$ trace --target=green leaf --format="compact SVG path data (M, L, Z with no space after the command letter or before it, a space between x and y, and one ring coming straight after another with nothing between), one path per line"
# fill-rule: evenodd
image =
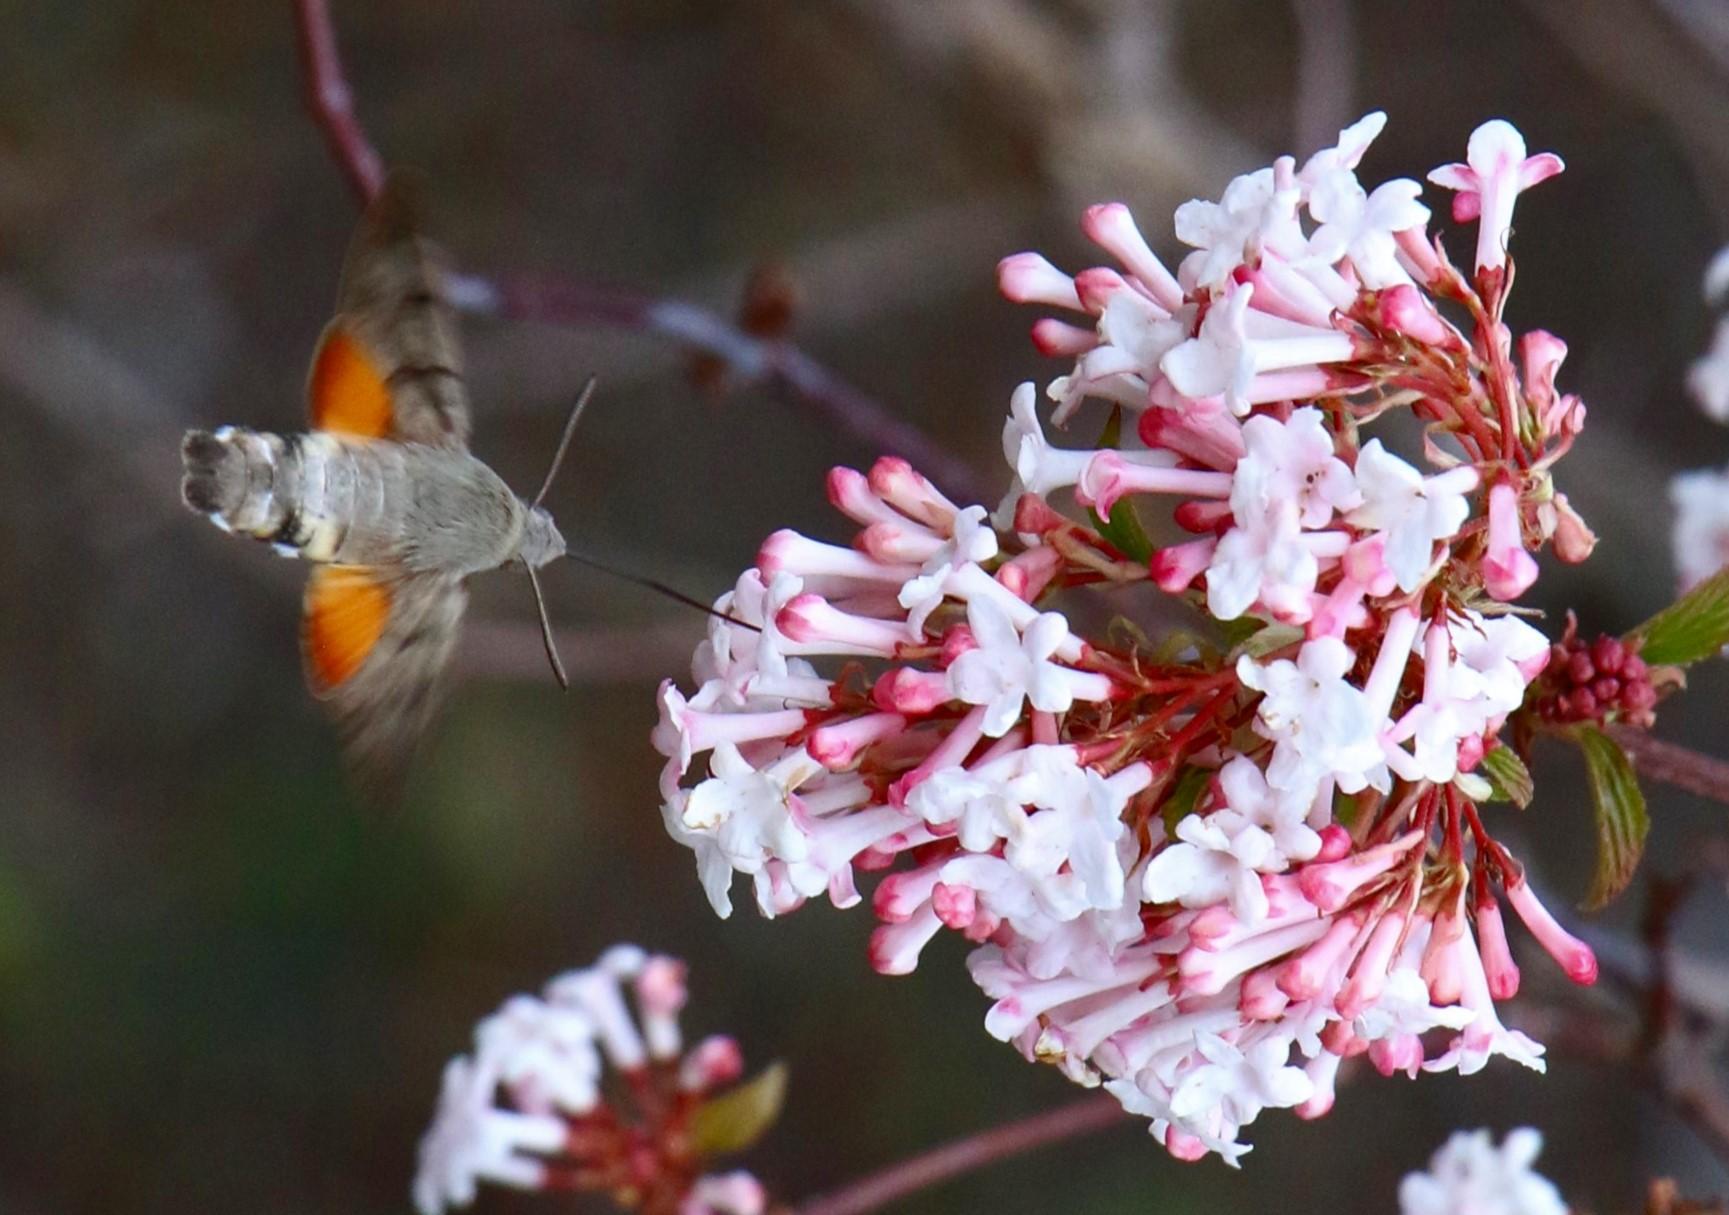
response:
M777 1061L766 1068L753 1079L698 1107L692 1115L690 1133L692 1148L704 1157L735 1153L749 1148L769 1130L780 1114L786 1093L788 1069L784 1063Z
M1169 835L1174 835L1177 824L1194 811L1199 797L1213 774L1213 770L1186 765L1159 812Z
M1593 798L1599 846L1596 869L1592 887L1583 906L1587 911L1601 908L1617 896L1630 881L1642 855L1649 822L1645 801L1629 759L1618 743L1594 726L1582 725L1572 732L1584 755Z
M1702 582L1628 635L1643 640L1640 655L1647 663L1658 665L1686 665L1717 654L1729 641L1729 567Z
M1529 805L1534 795L1534 781L1524 762L1512 748L1501 744L1484 754L1479 771L1491 783L1493 801L1510 801L1522 810Z
M1246 655L1252 658L1260 658L1298 642L1304 638L1306 632L1300 627L1279 623L1268 623L1237 642L1231 652L1233 658Z

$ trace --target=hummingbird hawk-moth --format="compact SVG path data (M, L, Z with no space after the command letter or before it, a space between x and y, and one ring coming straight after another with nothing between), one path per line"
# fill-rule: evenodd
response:
M183 501L224 530L271 543L279 553L315 562L305 592L301 639L305 671L312 694L328 705L357 776L371 791L392 791L437 707L467 601L468 576L516 562L528 572L540 601L534 570L566 554L565 542L550 514L539 505L553 475L532 503L519 498L493 470L467 450L471 422L456 321L446 293L443 257L419 233L407 189L393 177L360 223L343 266L336 313L317 345L306 384L311 427L306 433L280 435L230 426L185 434ZM567 425L559 457L587 397L586 389ZM549 630L544 634L555 674L564 681Z

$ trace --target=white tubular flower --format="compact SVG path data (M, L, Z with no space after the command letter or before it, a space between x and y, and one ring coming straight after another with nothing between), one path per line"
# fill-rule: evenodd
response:
M1019 721L1025 704L1046 712L1066 712L1075 699L1103 699L1109 695L1109 681L1100 676L1068 669L1052 660L1069 636L1067 621L1058 613L1041 613L1027 625L1024 635L997 601L982 596L969 599L967 606L968 623L978 647L958 656L947 671L953 696L964 703L986 706L985 734L1000 738Z
M563 1146L568 1134L566 1123L553 1115L528 1115L492 1106L499 1077L476 1061L458 1056L446 1065L435 1120L419 1144L419 1162L413 1184L414 1204L423 1215L436 1215L448 1208L466 1206L474 1201L481 1181L524 1189L539 1189L545 1182L546 1166L537 1154L553 1153Z
M1352 471L1336 454L1332 437L1325 427L1321 411L1311 406L1295 410L1287 422L1263 415L1247 419L1242 430L1246 453L1235 469L1230 498L1233 515L1241 525L1269 516L1278 502L1296 502L1301 526L1310 530L1326 527L1335 512L1350 511L1363 502Z
M1384 449L1379 439L1371 439L1363 446L1356 465L1356 480L1364 502L1346 516L1351 523L1386 534L1385 560L1397 578L1400 589L1410 591L1422 585L1433 558L1434 542L1454 536L1470 513L1465 495L1477 486L1478 477L1474 469L1464 466L1425 478L1413 466Z
M1352 176L1336 174L1310 198L1310 212L1322 224L1310 239L1307 258L1329 267L1348 257L1363 285L1376 291L1411 281L1396 259L1395 232L1423 228L1431 213L1418 200L1422 186L1410 179L1398 179L1381 184L1367 196Z
M974 564L995 558L998 551L997 536L986 520L986 512L983 506L971 506L960 512L953 521L951 533L934 553L925 560L919 575L903 584L898 593L898 604L908 610L908 624L914 635L923 634L926 619L944 600L947 580L955 570L969 563Z
M1429 173L1429 181L1456 191L1453 209L1454 221L1478 220L1476 269L1500 269L1505 263L1517 194L1561 172L1565 166L1559 157L1549 152L1529 157L1523 137L1511 124L1497 118L1481 125L1469 137L1466 163L1442 166Z
M1305 642L1296 661L1278 660L1262 667L1246 655L1238 660L1238 677L1245 686L1265 693L1257 709L1256 731L1277 744L1267 775L1270 784L1295 800L1306 801L1325 778L1332 777L1345 793L1355 792L1385 777L1380 736L1388 723L1376 719L1366 694L1344 678L1356 659L1352 651L1337 638L1325 637Z
M1304 240L1295 214L1301 197L1296 185L1280 188L1274 170L1269 168L1234 178L1218 203L1194 199L1177 207L1174 222L1176 238L1198 250L1185 258L1178 272L1181 280L1203 288L1221 287L1234 269L1264 246L1290 257L1301 249Z
M1399 1186L1400 1215L1567 1215L1568 1207L1555 1186L1532 1168L1542 1148L1542 1136L1533 1127L1514 1129L1497 1149L1488 1130L1455 1133L1430 1160L1429 1171L1408 1173Z
M1184 907L1199 908L1227 902L1235 916L1246 924L1259 924L1267 915L1268 903L1258 871L1270 865L1277 851L1268 833L1251 825L1239 825L1234 834L1208 816L1192 813L1181 820L1175 829L1178 842L1169 844L1153 857L1144 870L1142 894L1148 903L1178 903Z
M1402 967L1389 972L1381 995L1373 1004L1354 1019L1351 1027L1358 1038L1370 1042L1398 1035L1420 1035L1438 1027L1461 1029L1475 1018L1475 1012L1456 1005L1437 1007L1431 1004L1428 988L1416 968Z
M692 1215L760 1215L765 1205L761 1189L747 1173L705 1178L691 1152L689 1124L714 1089L733 1083L742 1073L743 1057L731 1038L709 1037L685 1054L677 1017L687 998L683 962L624 944L607 950L593 967L567 973L549 983L542 998L517 995L476 1028L474 1055L457 1057L446 1066L437 1114L422 1142L412 1196L421 1215L432 1215L473 1202L480 1182L530 1189L583 1189L616 1195L629 1189L679 1198ZM609 1108L602 1081L603 1060L639 1098L628 1107ZM590 1134L573 1134L579 1120L589 1120ZM593 1134L595 1124L616 1128L616 1134Z

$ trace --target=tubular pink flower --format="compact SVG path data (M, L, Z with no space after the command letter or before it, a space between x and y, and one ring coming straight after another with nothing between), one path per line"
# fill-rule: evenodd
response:
M1520 972L1511 954L1499 905L1491 893L1486 892L1476 902L1474 920L1489 993L1495 1000L1507 1000L1516 996L1520 983Z
M744 1061L742 1050L735 1038L723 1035L713 1035L703 1040L687 1054L679 1069L679 1087L686 1092L705 1092L733 1083L743 1075Z
M1475 266L1479 270L1503 268L1517 194L1563 171L1563 161L1551 152L1528 157L1525 141L1515 127L1497 118L1478 127L1468 140L1467 163L1442 166L1429 173L1429 181L1456 191L1453 206L1454 222L1479 221Z
M661 721L656 730L656 744L667 757L678 759L680 773L687 769L691 758L724 742L736 744L788 736L804 728L808 719L804 709L755 712L718 713L691 707L669 679L663 683L660 697Z
M904 624L854 615L839 610L818 594L802 594L787 603L776 616L776 627L790 643L785 651L794 654L851 654L893 658L899 647L913 640Z
M1253 308L1305 326L1324 329L1331 326L1336 303L1309 279L1276 254L1264 252L1259 267L1241 266L1236 273L1237 280L1255 285Z
M1063 566L1065 559L1057 549L1047 546L1038 546L1024 551L1000 565L995 574L996 580L1019 598L1030 603L1036 600Z
M1304 895L1324 914L1330 914L1342 908L1362 886L1385 873L1402 860L1424 840L1421 832L1413 831L1392 841L1366 850L1348 858L1334 862L1309 864L1298 871L1297 880Z
M1425 227L1402 230L1394 234L1401 265L1421 284L1427 286L1434 284L1443 272L1442 263Z
M867 475L871 489L886 502L910 518L946 534L951 533L958 508L906 460L900 457L884 456L875 462Z
M1075 357L1095 348L1101 343L1096 330L1073 325L1054 318L1046 318L1035 321L1031 328L1031 339L1035 347L1040 353L1049 357Z
M1385 721L1390 713L1393 701L1408 664L1412 646L1421 621L1415 608L1404 608L1393 614L1387 624L1383 641L1363 690L1372 717L1378 721Z
M1382 1076L1389 1077L1401 1071L1414 1079L1424 1062L1424 1049L1420 1038L1414 1034L1394 1034L1369 1044L1368 1054L1371 1062Z
M1516 599L1535 582L1538 572L1536 561L1525 549L1521 532L1517 491L1504 481L1490 489L1488 516L1488 545L1483 564L1485 589L1495 598L1505 602Z
M1226 472L1233 470L1246 451L1240 422L1220 405L1210 405L1175 397L1176 404L1158 403L1142 412L1137 427L1139 436L1149 447L1170 451L1196 464ZM1169 384L1161 379L1160 384L1170 391Z
M1230 495L1232 478L1226 473L1151 466L1126 459L1123 454L1111 449L1095 453L1087 463L1076 485L1076 499L1083 505L1092 506L1102 515L1108 515L1121 496L1136 493L1164 493L1195 497L1226 498Z
M854 765L863 751L878 742L902 732L906 726L906 718L896 713L884 712L864 715L845 721L818 727L810 732L805 747L812 757L831 771L839 771Z
M903 519L898 522L878 522L865 527L854 540L856 547L875 561L890 567L921 564L941 551L947 538L924 527Z
M905 922L879 925L871 934L867 960L874 971L885 975L905 975L915 971L922 950L942 928L941 921L927 903L921 910Z
M905 806L907 796L923 781L936 772L945 768L958 767L983 736L986 710L982 705L968 712L918 766L899 777L889 787L890 804L898 809Z
M1152 299L1169 311L1175 311L1183 302L1184 294L1179 284L1153 252L1136 225L1128 207L1120 202L1090 206L1084 213L1081 225L1084 234L1112 255L1133 274Z
M1218 994L1234 979L1246 972L1320 939L1331 926L1331 920L1320 920L1292 923L1257 934L1229 947L1212 950L1190 947L1178 956L1178 972L1181 977L1183 995L1208 996Z
M1457 898L1435 914L1430 935L1419 968L1419 974L1428 987L1431 1001L1437 1005L1449 1005L1458 1002L1463 994L1466 965L1482 966L1474 949L1467 955L1462 943L1470 934L1463 916L1463 893L1461 889Z
M1598 975L1598 963L1591 948L1563 929L1543 905L1522 875L1505 887L1507 898L1527 928L1571 980L1580 985L1594 985Z
M1279 967L1278 987L1294 1001L1310 1000L1322 995L1332 974L1348 956L1348 952L1358 941L1362 921L1359 916L1347 915L1334 918L1322 937Z
M867 477L857 470L842 466L830 468L826 482L827 497L832 506L864 527L879 522L904 525L906 518L887 504L872 491Z
M1385 989L1389 970L1396 950L1409 922L1404 915L1388 911L1378 919L1367 941L1352 967L1347 980L1335 1001L1335 1010L1342 1019L1351 1020L1377 1001Z
M999 290L1005 298L1015 303L1040 303L1079 312L1084 310L1071 277L1058 269L1041 254L1028 251L1007 256L998 263L997 276Z
M1443 349L1463 349L1465 344L1458 332L1441 317L1425 294L1411 284L1399 284L1380 293L1376 302L1376 312L1379 323L1419 342Z
M919 716L928 714L949 701L948 681L941 672L920 670L908 667L898 667L886 672L878 678L872 688L872 700L879 708L892 713Z

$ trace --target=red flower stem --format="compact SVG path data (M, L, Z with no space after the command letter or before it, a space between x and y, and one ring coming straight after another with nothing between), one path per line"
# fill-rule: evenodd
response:
M908 1158L849 1183L830 1194L817 1197L795 1208L795 1215L864 1215L918 1192L1017 1155L1068 1139L1119 1125L1125 1116L1120 1105L1106 1094L1096 1094L1026 1118L996 1126Z
M1646 731L1626 725L1610 725L1606 731L1628 754L1639 776L1669 785L1729 806L1729 762L1697 752L1685 747L1651 737Z

